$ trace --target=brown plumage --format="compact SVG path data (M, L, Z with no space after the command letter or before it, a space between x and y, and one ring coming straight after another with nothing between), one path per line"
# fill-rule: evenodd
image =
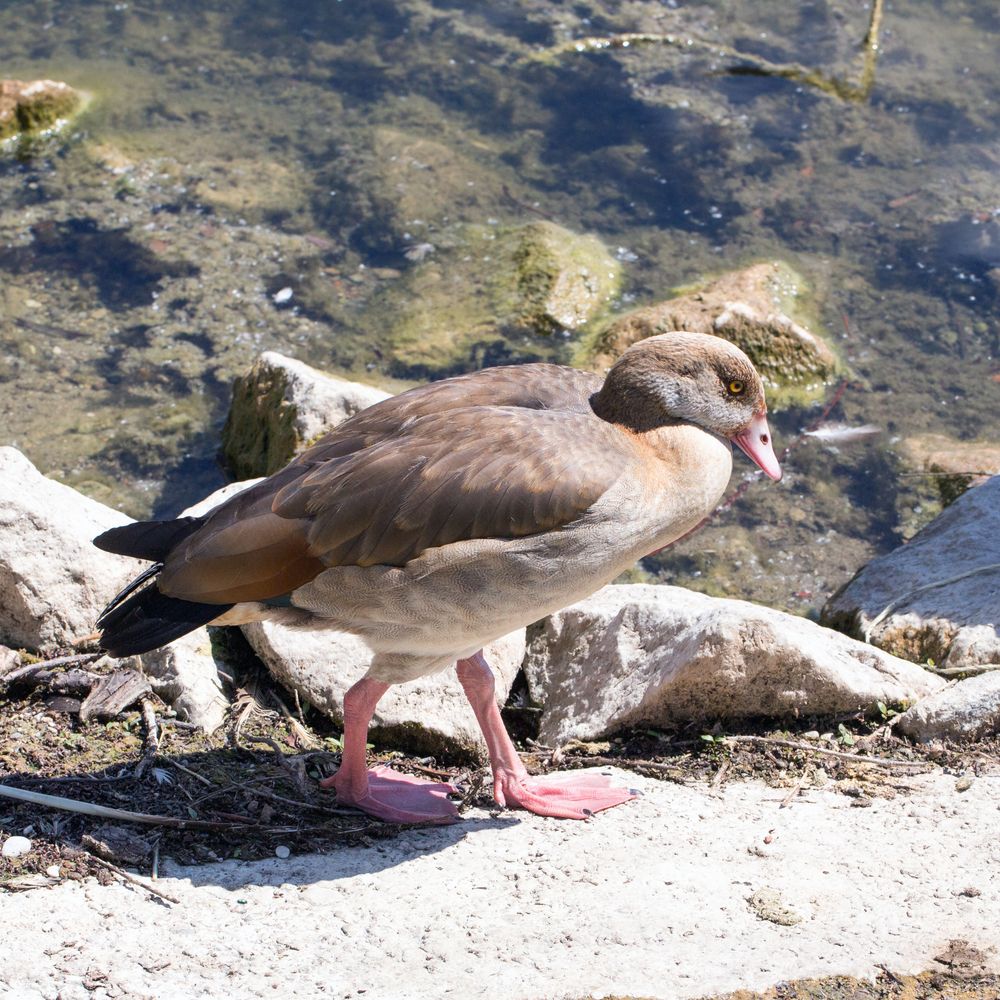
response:
M95 541L102 547L163 563L113 601L100 621L105 647L119 654L151 648L206 622L235 623L268 618L356 632L376 653L369 673L345 703L345 717L369 714L385 686L441 669L454 661L490 745L499 796L551 815L582 815L578 802L552 791L555 812L524 791L527 779L484 692L493 685L478 650L488 641L593 592L640 556L688 532L714 508L729 478L732 439L774 479L780 475L770 442L761 382L745 354L723 340L699 334L671 333L629 347L605 379L569 368L542 364L492 369L421 387L379 403L344 423L276 474L227 501L204 518L115 528ZM386 818L445 816L417 790L398 789L400 779L380 777L386 796L420 799L420 809L400 809L370 790L364 767L364 733L351 728L350 749L335 783L341 797ZM624 800L588 789L584 795L593 810Z
M221 507L168 555L158 581L160 593L190 601L223 604L266 600L293 591L330 565L403 565L426 549L464 539L518 537L554 528L582 514L606 489L624 465L608 427L583 445L579 426L587 421L588 399L601 385L599 378L579 371L547 365L530 365L511 369L491 369L405 392L369 408L309 449L284 470Z

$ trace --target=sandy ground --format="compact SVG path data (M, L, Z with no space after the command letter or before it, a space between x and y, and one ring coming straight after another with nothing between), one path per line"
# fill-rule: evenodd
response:
M859 809L844 794L812 789L780 809L785 793L757 783L686 787L622 775L644 798L579 824L524 815L475 812L458 827L408 831L395 840L329 854L183 868L169 865L157 885L180 901L172 906L122 884L103 887L92 881L0 896L0 997L33 998L354 997L376 998L499 997L528 1000L629 995L679 1000L745 987L762 988L786 979L835 973L873 976L881 964L899 973L925 970L953 937L988 951L991 972L1000 966L1000 776L978 778L961 792L953 775L896 778L911 790ZM778 893L777 911L802 920L785 926L755 912L747 900L764 889Z

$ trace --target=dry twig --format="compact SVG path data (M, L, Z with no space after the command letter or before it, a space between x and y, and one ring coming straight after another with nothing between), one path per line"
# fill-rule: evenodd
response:
M142 889L148 893L170 904L176 905L180 903L178 899L149 884L116 865L91 853L88 857L95 862L113 873L119 878Z
M924 768L928 767L927 761L909 761L892 758L881 758L840 751L795 741L752 735L735 735L720 738L722 742L728 744L743 743L756 743L768 746L776 746L808 752L821 754L861 764L890 768L895 767Z

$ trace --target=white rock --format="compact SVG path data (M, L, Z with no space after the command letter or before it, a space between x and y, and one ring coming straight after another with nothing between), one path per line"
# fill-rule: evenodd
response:
M212 654L210 637L207 628L200 628L175 640L165 647L141 655L141 662L155 692L176 710L179 717L211 733L223 723L230 702L224 694L216 660Z
M275 856L280 859L286 859L290 857L290 848L284 845L280 845L275 848Z
M525 668L532 699L544 705L540 734L542 741L556 744L572 738L592 739L629 726L666 724L675 721L835 714L869 707L878 701L893 703L911 702L940 688L943 682L922 668L800 618L747 602L717 599L674 587L643 585L610 586L547 619L529 647Z
M963 680L926 698L903 714L896 722L897 729L914 739L923 740L938 739L975 740L1000 733L1000 669Z
M947 668L1000 662L1000 476L995 476L976 488L965 493L907 544L869 563L827 603L823 611L823 622L859 637L870 632L869 641L895 654L920 662L930 657ZM873 623L888 608L890 612L873 627Z
M322 372L302 362L275 352L264 352L258 363L283 371L286 379L285 400L296 406L295 427L300 440L309 441L332 429L362 410L388 397L389 393L371 386L336 377Z
M16 647L38 649L50 645L64 645L93 631L96 618L110 597L134 576L139 566L134 560L100 551L92 545L92 539L106 529L127 523L132 519L40 474L27 458L12 447L0 447L0 640Z
M333 631L312 632L270 623L256 623L242 627L248 641L276 678L338 723L342 723L342 698L347 689L367 671L373 656L367 645L357 636ZM435 753L443 749L476 751L481 747L479 729L453 669L390 688L380 702L370 730L375 740L386 740L418 752ZM525 637L523 629L505 636L485 648L485 654L496 678L498 704L504 704L524 657Z
M0 851L0 855L7 858L17 858L30 852L32 848L32 841L24 836L15 836L8 837Z

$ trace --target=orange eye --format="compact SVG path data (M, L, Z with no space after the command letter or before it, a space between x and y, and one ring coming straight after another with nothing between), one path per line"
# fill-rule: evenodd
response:
M740 380L731 380L728 384L727 388L729 393L732 395L739 395L743 393L745 389L745 383Z

